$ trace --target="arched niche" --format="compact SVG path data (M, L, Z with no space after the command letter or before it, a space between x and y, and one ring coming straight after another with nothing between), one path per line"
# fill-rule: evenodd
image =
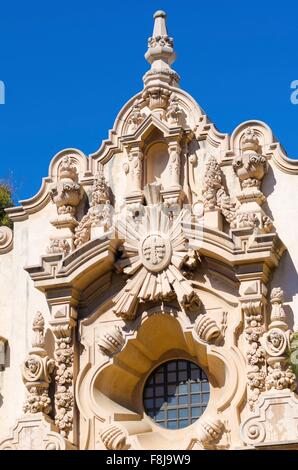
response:
M85 446L93 449L103 428L112 423L122 426L135 444L136 448L145 448L186 449L196 437L197 427L202 418L211 415L216 415L223 402L229 400L232 389L230 381L232 374L227 371L227 364L214 348L208 349L208 345L196 341L190 328L186 325L178 312L167 313L158 311L144 312L137 330L127 331L124 327L125 343L123 348L118 354L108 357L103 353L95 355L93 365L81 373L77 394L80 411L84 416L84 420L89 418L89 430L88 434L93 436L94 442ZM210 398L207 408L198 421L183 429L171 430L160 427L150 417L145 414L143 404L143 390L147 379L153 370L162 363L174 359L183 359L191 361L200 366L207 374L210 386Z
M167 169L169 157L168 149L168 145L161 132L156 128L145 141L145 184L153 183L157 181L161 183L163 188L167 186Z

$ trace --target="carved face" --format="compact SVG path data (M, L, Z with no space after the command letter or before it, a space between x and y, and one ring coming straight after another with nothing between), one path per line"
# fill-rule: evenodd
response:
M272 344L274 348L279 348L282 342L282 338L281 334L276 331L272 331L269 335L268 337L268 341Z
M148 270L157 272L163 270L170 263L172 251L169 240L162 234L157 233L153 233L146 236L143 240L141 244L140 253L141 258L144 265Z

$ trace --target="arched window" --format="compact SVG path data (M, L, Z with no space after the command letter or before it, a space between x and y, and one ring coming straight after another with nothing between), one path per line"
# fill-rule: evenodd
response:
M145 412L156 424L169 429L176 429L183 428L192 424L202 415L206 408L209 400L210 392L209 381L204 371L194 363L186 360L172 360L161 365L152 372L145 385L143 399Z

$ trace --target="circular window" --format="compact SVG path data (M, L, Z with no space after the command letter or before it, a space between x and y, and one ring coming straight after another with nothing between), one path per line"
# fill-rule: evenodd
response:
M194 363L184 360L173 360L163 364L155 369L146 382L144 390L144 406L146 414L154 420L160 426L170 429L178 429L186 427L193 423L202 415L206 408L209 400L210 390L208 379L204 371Z

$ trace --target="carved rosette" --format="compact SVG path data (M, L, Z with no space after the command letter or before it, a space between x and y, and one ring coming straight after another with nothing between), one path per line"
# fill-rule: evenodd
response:
M200 304L199 296L190 283L180 271L189 258L190 254L182 227L183 220L188 215L186 210L181 211L176 219L172 220L161 205L145 206L142 218L142 223L137 227L133 217L128 216L125 221L120 221L118 225L118 237L125 240L122 252L122 258L115 264L118 270L126 274L129 278L125 286L114 299L113 312L126 320L131 320L135 317L137 306L141 302L169 301L176 298L184 312L196 312Z
M37 313L34 319L33 326L33 331L32 348L26 360L24 361L22 369L22 375L23 381L28 391L28 395L23 408L25 413L35 413L42 412L48 415L52 409L51 405L51 401L48 395L48 389L51 381L51 377L54 367L54 360L49 358L44 348L44 320L41 313Z
M87 214L83 217L79 224L75 229L74 245L76 248L81 246L92 238L93 232L96 236L97 233L101 235L110 229L112 224L112 207L110 203L110 191L105 179L103 173L99 173L95 178L92 190L91 206L90 207Z
M61 324L52 327L56 339L55 358L56 367L55 380L56 384L55 401L56 414L55 415L55 423L63 437L67 437L73 426L73 410L74 406L73 385L73 367L74 355L72 341L72 327L68 324Z
M98 337L97 343L100 350L103 353L110 356L117 353L121 350L123 346L125 341L121 328L117 325L112 325Z

